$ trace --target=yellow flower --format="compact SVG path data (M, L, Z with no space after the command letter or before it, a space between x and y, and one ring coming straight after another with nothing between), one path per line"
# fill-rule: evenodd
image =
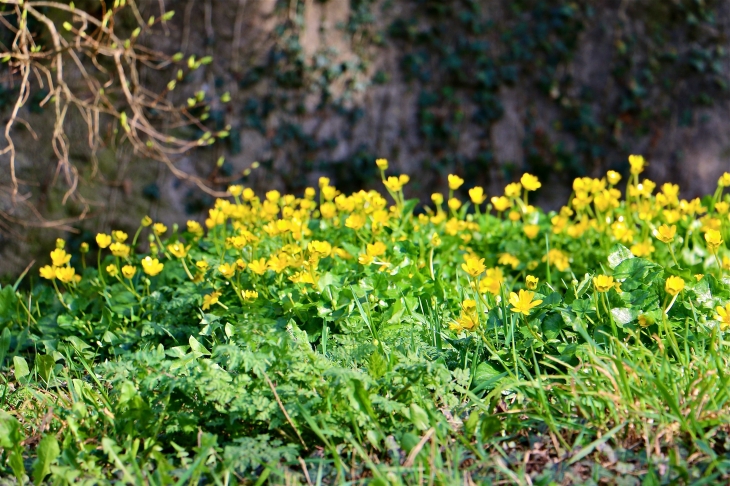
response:
M242 290L242 295L245 300L254 300L258 298L258 293L257 291L249 290Z
M665 283L665 291L671 295L674 296L681 292L684 288L685 284L684 280L680 277L676 276L670 276Z
M520 212L512 210L508 215L508 217L511 221L516 222L520 220L521 218Z
M120 242L114 242L109 247L113 255L118 257L127 258L130 253L130 247L127 245Z
M325 258L329 256L332 250L331 244L325 241L320 241L314 240L309 243L308 247L309 251L318 255L322 258Z
M391 176L382 182L388 189L393 192L399 192L402 188L404 184L402 183L400 177Z
M368 265L373 263L374 261L374 257L370 255L366 254L360 254L358 258L358 262L362 265Z
M383 158L381 158L376 160L376 164L378 168L384 171L388 169L388 160Z
M470 330L478 325L478 315L476 309L476 302L471 299L465 299L461 305L462 309L460 317L450 324L450 329L455 331Z
M704 274L695 274L694 277L698 283L704 276Z
M320 188L326 187L329 186L330 180L329 178L325 177L320 177L318 180L318 184Z
M444 201L444 197L442 194L438 193L433 193L431 196L432 201L438 206L440 206Z
M242 194L242 198L246 201L250 201L254 199L255 197L255 192L250 188L245 188Z
M126 279L132 279L134 276L136 272L136 267L130 265L126 265L122 267L122 273Z
M163 234L167 231L167 227L162 223L155 223L153 226L153 232L158 236Z
M64 267L56 268L55 271L56 276L61 282L65 283L69 283L75 280L75 268L68 266Z
M675 225L669 226L665 224L659 227L654 233L655 237L661 241L668 244L674 240L676 233L677 229Z
M221 295L221 291L215 291L210 294L204 296L203 301L202 310L208 310L213 305L217 303Z
M437 247L441 245L442 241L439 235L435 231L431 237L430 242L433 247Z
M621 175L617 172L612 170L608 170L607 175L608 183L613 186L617 184L621 179Z
M716 203L714 208L717 213L723 215L727 214L730 209L730 203L723 201Z
M116 242L122 243L127 240L128 236L124 231L118 230L114 230L116 231L112 231L112 236Z
M258 275L262 275L266 272L267 268L267 263L265 258L261 258L257 260L252 260L248 265L248 269Z
M464 183L464 179L460 178L458 175L450 174L448 176L448 181L449 189L452 190L456 190Z
M197 237L201 237L204 233L204 231L201 225L197 221L189 220L187 223L187 230L191 233Z
M190 246L185 247L184 245L179 242L175 242L167 246L168 251L176 257L181 259L186 257L189 250Z
M96 241L98 246L103 249L108 247L111 243L112 239L110 235L101 233L99 233L96 237Z
M364 227L366 222L365 217L360 214L356 213L350 215L345 222L345 226L354 230L357 231Z
M143 217L141 221L141 225L144 227L149 227L153 222L154 221L150 218L151 217L147 215Z
M61 238L57 238L56 241L56 247L57 249L61 249L65 248L65 241Z
M485 271L486 268L484 264L485 259L483 258L479 259L477 256L469 255L465 257L465 262L461 266L464 271L472 277L476 277Z
M501 269L497 268L493 268L487 270L484 278L482 278L479 284L479 292L484 293L488 292L494 295L499 295L502 283L504 278Z
M525 234L529 239L533 239L538 235L539 231L539 226L537 225L532 225L528 224L523 226L523 231Z
M366 252L368 256L377 257L384 255L387 249L386 245L380 241L378 241L373 244L367 244L367 248Z
M505 195L509 198L515 198L520 196L522 189L521 183L516 182L508 184L505 188Z
M491 202L497 212L502 212L511 207L512 204L508 198L503 196L498 197L492 197Z
M89 252L90 248L88 243L86 242L82 242L79 249L80 253L85 254Z
M531 275L527 275L526 280L526 286L529 290L533 290L537 287L539 280L540 279Z
M450 198L448 201L448 207L453 211L457 211L462 205L461 201L459 199L455 198Z
M239 270L243 270L247 267L247 263L242 259L240 258L235 261L236 265Z
M239 185L232 185L228 187L228 191L233 197L237 197L241 195L243 192L243 186Z
M638 320L639 324L642 328L644 328L648 327L654 323L654 320L649 316L642 314L638 316Z
M499 255L498 263L501 265L510 265L514 269L520 264L520 260L516 257L508 253L504 253Z
M534 296L534 292L523 290L525 289L519 289L519 295L513 292L510 293L509 302L513 307L510 309L514 312L523 314L526 316L530 315L531 309L542 303L542 300L533 300Z
M630 172L635 175L639 174L644 170L646 163L644 157L640 155L629 155L629 163L631 167Z
M218 270L224 278L228 279L232 278L235 274L236 268L235 264L223 263L218 266ZM263 260L265 266L265 259L261 259Z
M716 310L717 314L715 318L720 321L720 329L723 331L730 330L730 302L724 308L721 306L717 306Z
M116 277L118 274L118 270L117 266L113 264L109 264L106 268L107 273L112 277Z
M57 248L50 253L52 261L53 267L60 267L65 265L71 260L71 255L68 255L63 249Z
M56 277L56 273L55 269L51 266L47 265L40 268L40 274L42 278L50 280L54 280Z
M523 187L528 191L535 191L543 185L539 181L537 177L528 173L524 173L521 178L520 181Z
M705 233L704 237L706 241L708 249L713 252L715 252L723 242L721 234L718 230L710 229Z
M652 244L650 240L646 240L646 241L638 243L634 245L630 248L631 253L637 257L642 257L649 256L655 251L655 247Z
M207 261L203 260L200 260L195 263L195 264L198 269L204 272L208 270L209 268L209 264Z
M486 194L484 193L484 189L478 186L469 190L469 195L472 202L476 205L482 204L487 198Z
M311 274L307 272L297 272L288 279L294 283L310 284L314 286L315 282Z
M164 266L158 259L148 256L141 260L141 263L143 270L147 275L151 276L155 276L159 274L163 270Z
M614 279L612 276L600 275L593 278L593 282L595 287L597 291L601 293L608 292L614 285Z
M717 184L721 187L730 187L730 172L725 172L719 179Z

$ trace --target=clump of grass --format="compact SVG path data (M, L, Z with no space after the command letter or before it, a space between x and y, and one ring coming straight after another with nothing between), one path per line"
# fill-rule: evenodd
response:
M0 290L0 449L0 467L18 481L170 483L334 484L371 481L375 484L610 482L629 476L648 484L727 480L730 473L728 333L730 326L730 256L727 251L730 174L724 174L713 197L681 201L678 186L640 180L644 158L631 156L631 175L622 194L619 173L576 180L570 201L560 211L548 214L530 205L528 194L541 188L540 180L528 173L490 200L480 187L469 188L469 202L457 198L465 180L451 175L449 195L435 194L423 213L414 214L418 201L405 199L408 176L389 176L387 160L377 161L390 200L374 191L343 195L324 178L301 197L270 191L262 198L240 185L228 188L232 198L218 200L205 221L169 228L146 217L131 240L122 230L99 234L91 245L83 245L77 267L61 240L27 294L10 285ZM137 253L140 237L152 241L149 253Z

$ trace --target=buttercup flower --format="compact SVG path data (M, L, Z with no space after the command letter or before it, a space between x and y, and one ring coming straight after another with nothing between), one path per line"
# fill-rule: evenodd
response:
M107 273L112 277L116 277L118 274L118 270L117 266L113 264L109 264L106 268Z
M478 186L468 190L471 201L476 205L480 205L488 198L484 192L484 188Z
M720 321L720 330L725 331L730 330L730 302L724 308L721 306L717 306L716 309L717 314L715 318Z
M75 268L68 266L64 267L60 267L55 269L56 276L61 282L65 283L69 283L75 280Z
M447 203L449 208L453 211L457 211L462 205L461 201L459 199L455 198L450 198Z
M265 257L260 259L251 261L248 265L248 269L258 275L263 275L268 268L267 263Z
M534 225L528 224L523 226L523 231L528 238L531 239L535 239L539 232L539 225Z
M159 274L163 269L164 265L160 263L158 259L147 256L143 259L142 259L141 263L143 270L147 275L151 276L155 276Z
M126 279L132 279L134 276L136 272L136 267L130 265L126 265L122 267L122 273Z
M708 249L713 252L716 251L723 242L721 234L718 230L710 229L705 233L704 237L707 244Z
M510 309L514 312L523 314L526 316L530 315L531 309L532 309L543 302L542 300L533 300L534 296L534 292L523 290L525 289L520 289L518 294L514 292L510 292L509 302L513 307Z
M607 177L608 183L613 186L617 184L621 179L621 175L618 172L611 170L607 172Z
M463 270L471 276L475 277L479 275L484 272L486 268L484 264L485 258L478 259L476 256L470 255L465 258L466 261L461 266Z
M629 155L629 163L631 168L630 171L632 174L637 175L641 173L645 169L646 162L643 156L639 155Z
M109 235L102 233L100 233L96 235L96 244L99 245L99 248L105 248L112 244L112 237Z
M232 185L228 187L228 191L233 197L237 197L241 195L243 192L243 186L239 185Z
M508 198L503 196L498 197L492 197L491 202L496 211L502 212L511 207L512 204Z
M725 172L719 179L717 184L721 187L730 187L730 172Z
M528 173L524 173L521 178L520 181L523 187L528 191L535 191L543 185L539 181L537 177Z
M539 278L535 277L531 275L527 275L526 280L526 287L531 290L532 290L536 289L539 281Z
M52 261L53 267L60 267L65 265L71 260L71 255L68 254L62 249L57 248L50 253Z
M167 231L167 227L162 223L155 223L153 226L153 232L158 236L163 234Z
M114 230L116 231L112 231L112 236L116 242L122 243L127 240L128 236L124 231L118 230Z
M218 266L218 270L224 278L228 279L232 278L235 274L236 269L235 264L225 263ZM264 263L265 266L265 259L262 259Z
M127 258L130 253L130 247L127 245L120 242L113 242L109 247L113 255L118 257Z
M383 158L381 158L376 160L376 164L378 168L384 171L388 169L388 160Z
M219 291L215 291L209 294L208 294L203 297L203 301L202 310L208 310L214 304L218 303L219 297L223 294Z
M153 220L149 217L151 216L145 215L141 221L141 225L144 227L149 227L151 224L152 226Z
M90 248L88 243L86 242L82 242L79 249L80 253L85 254L89 252Z
M52 280L56 279L56 273L55 269L51 266L50 265L46 265L40 268L40 276L45 279Z
M324 241L320 241L314 240L309 243L308 248L310 252L317 254L322 258L325 258L331 254L332 248L329 242Z
M448 181L449 189L452 190L456 190L464 183L464 179L463 179L457 175L451 174L449 175L448 176Z
M439 206L443 204L444 200L444 196L442 194L438 193L432 193L431 198L434 203L435 204Z
M593 278L593 282L595 287L597 291L601 293L608 292L614 285L614 279L612 276L600 275Z
M185 246L179 242L174 243L170 244L166 247L170 253L176 257L181 259L186 257L189 250L191 246Z
M258 298L258 292L251 290L242 290L242 295L244 299L249 301L254 300Z
M656 238L663 242L668 244L674 240L676 233L677 228L675 225L669 226L665 224L658 227L654 234Z
M684 288L685 284L684 280L680 277L676 276L670 276L665 283L665 291L670 295L674 296L681 292Z

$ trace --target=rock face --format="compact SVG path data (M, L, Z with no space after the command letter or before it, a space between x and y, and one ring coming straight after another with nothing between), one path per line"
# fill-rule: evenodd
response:
M571 193L567 183L576 175L598 176L608 169L625 170L628 153L643 153L651 163L646 175L655 180L680 182L684 198L711 192L720 173L730 170L730 107L727 94L730 4L722 1L648 0L633 2L597 1L587 6L556 0L432 2L423 0L170 0L140 3L143 18L159 14L160 5L177 12L170 23L142 40L160 51L213 56L216 61L181 81L177 102L202 89L211 105L210 126L220 129L231 124L231 135L225 144L195 151L175 162L179 167L207 178L241 182L259 189L301 190L326 174L344 191L378 186L373 159L386 156L393 170L412 174L408 192L423 197L446 188L446 173L455 172L467 178L467 188L481 183L492 196L522 171L534 172L547 182L538 197L545 206L558 207ZM102 149L95 173L80 121L71 120L71 138L80 140L72 153L88 184L80 190L92 208L84 221L71 225L81 233L65 235L76 244L96 231L119 227L133 230L145 213L170 224L199 216L213 200L189 184L176 180L162 165L138 158L122 145ZM52 113L24 113L40 137L38 142L18 128L21 174L36 186L30 192L42 213L50 218L77 216L81 210L78 203L61 204L63 181L54 184L56 164L50 144ZM8 223L0 244L3 256L0 273L16 273L61 233L53 229L27 229ZM163 88L171 74L148 71L144 75ZM9 196L3 196L2 211L21 214ZM241 175L255 160L262 165L245 178ZM229 103L219 101L225 91L232 95ZM219 169L215 164L221 155L227 162Z

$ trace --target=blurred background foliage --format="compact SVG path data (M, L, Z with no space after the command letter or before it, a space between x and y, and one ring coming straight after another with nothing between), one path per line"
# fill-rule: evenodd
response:
M650 161L649 177L682 183L684 198L712 190L718 175L730 166L727 35L730 24L730 5L720 0L606 0L583 2L560 0L169 0L138 4L144 18L174 9L176 15L160 28L143 33L139 41L169 55L212 56L214 62L177 76L177 88L165 96L182 105L191 93L204 93L204 103L190 110L212 131L231 130L223 141L197 149L175 163L221 189L234 182L265 189L301 192L324 175L345 192L379 186L374 158L388 157L394 170L411 174L408 195L425 197L446 187L446 174L457 173L466 179L462 196L474 185L484 185L491 196L526 170L548 182L538 197L551 208L567 200L572 178L612 169L626 173L628 153L643 153ZM89 192L100 194L100 179L106 180L98 207L76 226L78 242L104 227L134 228L145 213L168 223L201 216L214 198L119 144L111 143L100 150L101 173L84 181ZM72 216L77 209L61 206L46 174L36 193L40 210L59 216ZM39 173L34 164L56 167L41 142L27 145L28 173ZM5 70L0 78L0 109L5 116L14 101L13 74ZM37 106L44 92L37 86L26 108L30 120L53 116ZM163 91L177 70L145 71L140 71ZM84 0L75 5L99 16L103 10L99 2ZM51 229L32 233L34 242L59 236ZM189 128L180 135L193 140L203 135L202 129ZM83 149L74 155L82 168L89 160ZM7 46L13 37L7 29L0 40ZM117 29L134 29L132 22Z

